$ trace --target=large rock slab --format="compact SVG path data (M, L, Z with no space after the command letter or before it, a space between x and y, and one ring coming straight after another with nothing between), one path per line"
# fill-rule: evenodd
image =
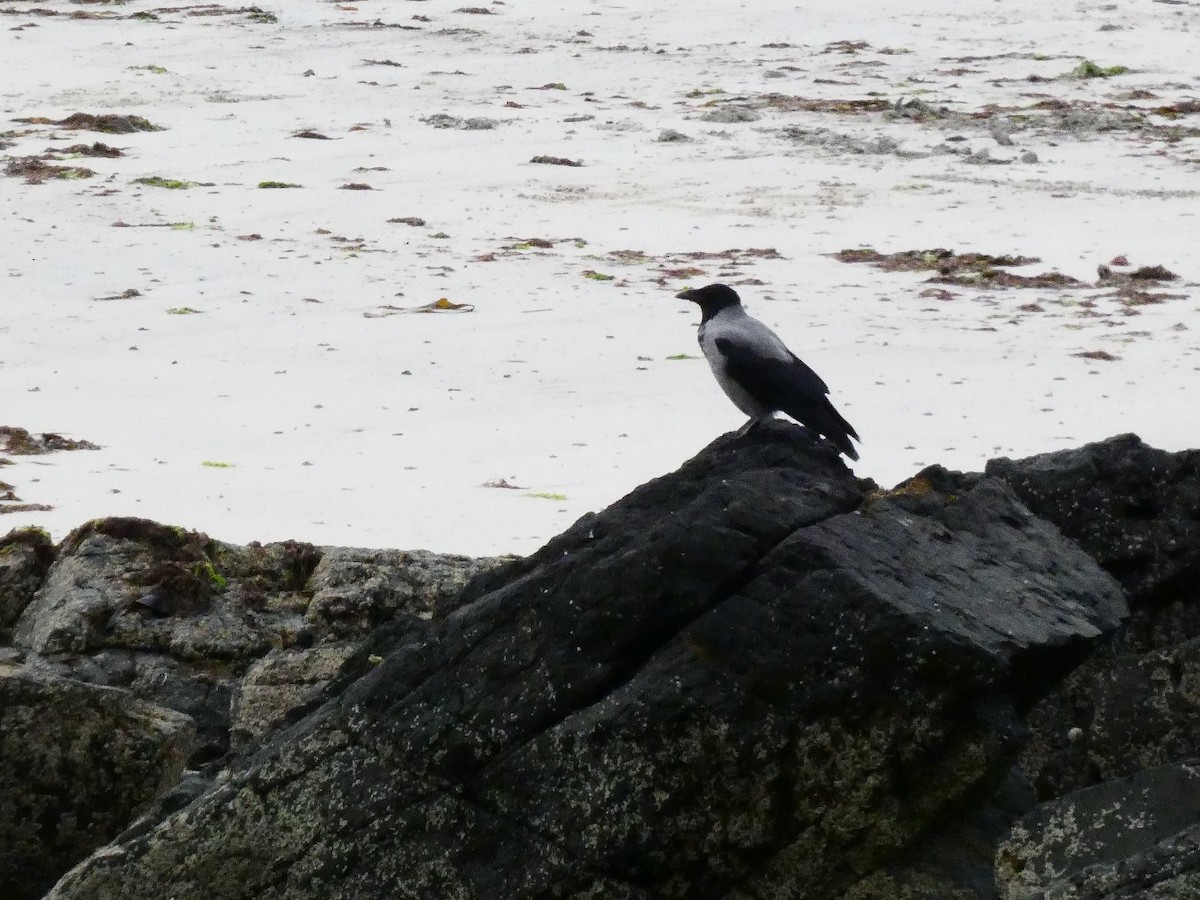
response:
M1123 647L1108 648L1095 654L1031 711L1027 720L1031 736L1020 761L1040 799L1049 799L1094 784L1167 763L1200 758L1200 639L1193 639L1174 646L1140 652Z
M264 566L250 573L248 560L233 547L225 547L225 563L218 568L222 547L203 534L139 519L98 519L72 533L64 542L42 586L15 626L14 644L42 655L91 653L106 649L153 652L192 662L216 660L240 664L265 654L276 641L296 641L303 626L303 610L276 598L285 591L300 591L319 558L318 550L299 544L313 554L289 585L287 576ZM280 576L265 584L267 573Z
M1032 796L1019 772L1011 772L989 796L974 798L956 815L944 819L896 858L853 885L839 900L998 900L995 882L995 856L1000 842L1009 837L1014 823L1035 807Z
M356 644L349 642L330 642L306 649L276 650L252 665L240 682L234 695L231 713L231 738L234 750L246 752L262 739L264 735L278 727L295 710L301 709L321 696L324 689L338 674L343 664L355 652Z
M1071 450L1048 453L1018 460L1002 458L989 461L985 474L1003 479L1031 511L1053 523L1077 542L1128 589L1133 605L1152 604L1160 606L1180 599L1199 606L1200 594L1200 449L1174 453L1150 447L1131 433ZM1190 635L1200 636L1200 627Z
M952 473L934 465L917 477L947 492L966 492L988 477L1001 478L1035 513L1063 530L1126 586L1134 612L1112 642L1101 647L1025 715L1028 736L1010 783L1029 785L1024 812L1044 801L1165 764L1200 757L1200 547L1200 455L1195 451L1171 453L1146 446L1134 435L1123 435L1083 447L1016 460L1002 459L988 463L987 475ZM1003 796L978 801L941 831L922 838L905 863L863 881L846 898L931 897L995 897L990 859L1022 809ZM1151 878L1149 856L1139 864L1150 881L1167 877L1161 872ZM1164 885L1161 896L1173 896ZM1045 896L1058 897L1058 887Z
M605 511L585 518L533 556L483 576L433 621L402 620L346 669L362 676L184 809L145 826L67 874L53 898L450 897L835 897L888 862L968 797L1005 777L1020 741L1016 710L1033 702L1127 613L1121 587L1074 544L1028 512L1002 483L986 479L960 495L919 483L886 495L853 478L833 452L812 444L801 429L778 422L741 439L722 438L677 472L647 484Z
M1168 452L1147 446L1134 435L1123 435L1075 449L1015 460L1001 459L988 463L987 472L1004 480L1031 509L1063 530L1127 587L1133 612L1118 641L1075 671L1029 714L1030 739L1020 762L1042 800L1159 765L1200 757L1200 451Z
M398 617L429 618L435 605L450 602L472 576L496 562L418 551L321 548L295 541L239 546L210 539L206 534L135 518L96 519L71 533L55 551L43 535L40 543L19 531L0 542L0 639L4 638L6 609L14 643L30 659L75 679L126 689L144 699L191 716L197 725L188 765L210 769L222 766L231 748L232 702L249 667L269 654L312 649L324 643L359 643L377 626ZM328 665L307 673L305 689L295 693L296 702L312 697L334 673ZM286 715L284 692L275 691L276 718ZM244 729L237 750L249 750L248 738L262 730Z
M125 691L99 687L40 673L25 666L0 663L0 895L11 900L38 899L71 864L119 834L133 819L180 778L192 729L192 721L181 715L134 699Z
M351 548L326 548L313 572L307 586L312 597L306 608L306 620L323 634L338 638L360 638L371 630L400 616L430 617L436 607L455 603L467 582L474 576L506 561L507 557L476 559L464 556L415 550L371 550Z
M1157 898L1164 900L1200 896L1200 760L1151 768L1130 777L1090 787L1044 804L1019 823L997 853L997 878L1003 900L1050 900L1125 900Z

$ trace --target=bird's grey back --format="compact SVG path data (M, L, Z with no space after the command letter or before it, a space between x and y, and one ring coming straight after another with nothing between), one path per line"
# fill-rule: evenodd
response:
M767 326L747 313L741 306L731 306L722 310L701 326L698 338L706 356L710 354L709 345L715 353L715 341L719 338L729 340L764 358L771 358L788 363L795 357L779 337Z

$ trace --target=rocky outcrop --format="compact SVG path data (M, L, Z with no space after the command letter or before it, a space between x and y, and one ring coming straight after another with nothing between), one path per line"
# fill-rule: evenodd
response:
M1021 717L1127 615L1123 590L1085 552L1023 506L1004 482L988 477L951 492L925 478L889 494L853 478L830 448L812 445L801 430L778 422L741 439L723 438L673 474L647 484L604 512L586 517L535 555L482 575L432 621L401 616L347 663L324 705L266 742L258 752L183 809L153 818L66 875L51 898L478 896L533 897L836 897L860 890L974 800L998 795L1021 748Z
M31 601L45 576L54 555L53 545L47 532L36 529L17 529L0 538L0 644L7 644L13 627Z
M281 724L291 712L303 708L320 697L324 689L338 674L342 666L358 647L354 641L325 643L308 649L275 650L251 666L239 683L233 698L231 714L231 736L234 749L240 752L248 752L267 734Z
M87 523L54 548L45 532L19 529L0 539L0 665L8 665L5 685L21 695L0 709L0 896L38 896L74 863L124 830L134 817L178 782L185 765L195 771L158 808L160 814L205 789L236 753L253 751L256 742L322 693L343 662L380 624L397 619L422 623L447 595L457 594L469 577L496 562L418 552L320 548L296 542L242 546L225 544L198 533L138 519L105 519ZM43 782L16 776L34 766Z
M1200 450L1171 453L1147 446L1135 435L1123 435L1073 450L1044 454L1021 460L997 459L987 463L986 474L1004 480L1031 511L1052 523L1077 542L1128 589L1133 608L1160 607L1181 601L1191 607L1200 588ZM1192 635L1200 634L1200 609L1191 609L1187 626Z
M1018 460L1000 459L988 463L986 475L1002 479L1031 510L1060 528L1125 585L1133 613L1113 642L1104 645L1027 712L1027 736L1013 776L1030 791L1029 807L1044 801L1017 830L1058 822L1061 809L1074 816L1077 798L1106 797L1107 811L1121 821L1121 810L1145 808L1139 772L1168 770L1200 756L1200 490L1200 451L1170 453L1146 446L1134 435L1124 435L1080 448ZM1132 880L1109 879L1103 866L1090 872L1091 886L1081 894L1045 874L1075 872L1084 865L1064 867L1063 860L1085 846L1122 856L1098 816L1074 818L1069 841L1063 846L1046 839L1020 841L1021 852L1014 856L1007 825L1022 807L996 796L947 829L947 839L930 838L928 846L940 888L913 896L950 897L966 883L978 888L983 875L992 876L991 854L1002 845L996 868L1006 897L1182 897L1174 873L1191 870L1189 831L1166 837L1154 851L1120 857ZM953 473L934 467L918 476L951 491L977 485L985 475ZM1159 829L1172 829L1170 810L1146 812ZM984 817L1000 828L978 829L979 813L989 809L1006 813ZM929 875L930 867L906 867L904 877ZM998 897L994 885L970 896ZM949 870L936 860L955 860ZM1166 804L1168 793L1154 794Z
M127 824L180 779L193 726L189 718L130 698L126 692L59 678L22 665L0 662L0 881L4 897L16 900L40 898L66 868L118 834Z
M0 649L0 659L28 661L25 669L113 684L191 713L204 737L189 743L189 771L111 844L64 877L50 898L403 896L829 898L842 900L1180 897L1200 888L1197 778L1200 514L1200 452L1163 453L1128 435L1058 454L992 462L984 474L929 468L891 492L859 480L797 428L776 422L743 438L723 437L683 467L580 522L532 556L498 564L398 552L320 549L291 543L239 548L136 520L94 522L57 548L26 535L0 564L0 598L15 596L17 648Z
M1171 898L1200 894L1200 832L1195 828L1197 787L1195 760L1200 759L1200 450L1169 453L1146 446L1134 435L1124 435L1078 449L1021 460L994 460L986 471L1006 481L1031 509L1063 529L1127 587L1132 614L1119 639L1087 660L1031 710L1028 717L1029 738L1018 763L1043 805L1030 814L997 856L997 872L1006 897Z
M988 476L1002 480L1032 512L1058 527L1125 586L1132 613L1113 642L1087 660L1029 712L1027 719L1030 734L1020 764L1039 799L1047 799L1159 765L1200 756L1200 450L1170 453L1147 446L1134 435L1122 435L1084 447L1017 460L999 459L988 462L985 475L954 473L933 466L914 478L949 491L969 489Z
M323 548L292 541L243 547L215 541L203 534L139 519L103 519L88 523L67 537L49 564L44 546L21 543L24 578L0 582L0 590L25 597L12 634L15 646L64 675L93 683L126 688L137 696L192 717L197 727L188 765L221 767L229 750L233 700L249 667L272 651L301 650L329 642L359 642L375 627L397 617L428 617L434 605L459 592L470 576L491 563L432 553ZM40 553L44 564L36 573L29 556ZM267 718L281 721L288 709L280 707ZM309 694L325 682L308 676Z

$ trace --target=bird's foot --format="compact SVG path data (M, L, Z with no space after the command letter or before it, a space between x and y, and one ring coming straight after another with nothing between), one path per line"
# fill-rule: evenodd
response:
M765 417L752 417L740 428L736 434L736 438L742 438L749 434L762 423L771 417L767 416Z

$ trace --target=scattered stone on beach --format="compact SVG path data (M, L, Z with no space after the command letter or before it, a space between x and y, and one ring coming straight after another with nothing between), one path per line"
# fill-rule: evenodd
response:
M705 113L700 117L703 121L722 124L731 124L757 121L762 118L761 114L749 106L734 104L725 104L712 109Z
M469 313L474 311L474 305L469 303L457 303L444 297L429 303L414 307L401 307L389 304L382 305L374 311L363 312L365 318L379 318L404 314L457 313Z
M815 112L851 115L869 113L882 113L894 108L893 102L885 99L861 99L857 98L843 99L810 98L772 93L761 97L759 102L772 109L785 112Z
M689 142L693 139L682 132L668 128L662 130L655 140L662 143L682 143Z
M98 302L106 302L137 298L143 296L141 292L135 288L129 288L117 294L109 295L96 298Z
M20 502L18 498L13 497L11 502L6 500L0 504L0 515L7 514L13 514L29 512L47 512L55 510L52 505L39 503L30 503Z
M1130 284L1121 284L1114 295L1124 307L1136 307L1161 304L1173 300L1187 299L1188 295L1181 293L1155 292L1140 290Z
M928 279L928 282L968 287L991 288L1024 288L1059 289L1081 287L1084 283L1066 274L1055 272L1046 272L1035 275L1023 275L998 269L986 268L981 270L970 269L941 273Z
M820 147L834 153L869 154L897 154L900 149L899 143L890 137L881 135L869 138L859 138L822 127L813 129L796 126L787 126L781 131L784 137L794 142L811 146Z
M548 239L534 236L532 237L516 239L513 243L505 244L502 249L509 250L515 250L522 251L534 249L539 250L549 250L554 249L557 243L572 240L568 238Z
M491 130L502 124L501 120L479 117L462 118L441 113L423 117L420 121L428 125L441 129L478 130Z
M963 157L968 164L977 165L1004 165L1012 163L1012 159L993 157L989 148L985 146L977 149Z
M1111 265L1121 265L1115 262L1109 265L1102 264L1097 267L1098 279L1098 284L1125 284L1138 281L1174 281L1179 279L1178 275L1161 265L1142 266L1128 272L1123 272L1114 269Z

